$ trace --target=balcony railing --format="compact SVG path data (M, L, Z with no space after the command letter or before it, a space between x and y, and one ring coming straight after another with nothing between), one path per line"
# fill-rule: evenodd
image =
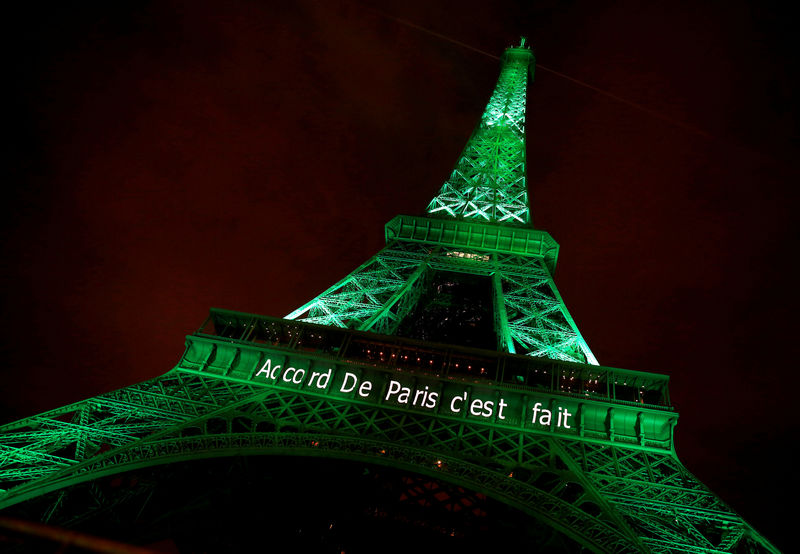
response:
M668 392L669 377L665 375L518 355L446 344L438 344L396 336L383 335L278 318L217 309L212 309L209 316L196 334L200 336L210 336L286 350L326 356L345 362L404 371L422 372L437 377L500 384L510 388L530 389L573 397L606 400L654 408L672 410Z

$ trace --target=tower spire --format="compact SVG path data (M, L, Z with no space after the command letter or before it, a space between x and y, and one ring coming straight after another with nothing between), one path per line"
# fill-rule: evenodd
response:
M336 536L362 550L375 550L374 538L387 527L371 515L377 501L403 518L410 514L452 531L447 542L457 551L516 526L524 531L503 537L503 545L518 550L718 554L779 552L684 468L677 457L672 433L678 417L669 402L668 376L600 366L578 331L552 280L559 246L546 231L531 228L525 186L524 88L532 55L523 42L505 52L498 86L454 173L432 205L441 218L398 215L385 225L386 247L334 285L284 319L215 309L200 329L186 338L184 354L175 368L162 376L0 427L0 508L60 526L88 526L149 542L169 538L182 545L215 538L218 528L232 529L225 542L211 542L212 548L239 551L263 544L262 534L249 532L253 497L260 501L254 516L267 522L268 538L278 541L297 540L295 521L326 542L336 514L349 513ZM313 481L326 507L309 515L305 501L287 509L282 499L296 496L307 470L283 470L254 459L266 455L340 459L364 465L372 477L348 484L360 471ZM410 505L394 494L376 497L371 489L394 491L397 482L414 497ZM198 535L197 520L223 522ZM265 491L274 506L263 504L253 490ZM427 533L400 543L406 551ZM214 501L222 491L227 501L221 508ZM199 512L201 506L213 506L214 512Z
M507 48L501 58L501 70L496 86L480 120L458 160L451 175L427 207L427 212L433 216L518 225L530 225L531 219L527 190L525 136L526 87L529 68L534 66L534 55L526 43L525 37L521 37L519 46Z
M459 336L461 341L469 329L450 330L450 325L482 329L484 324L494 336L493 346L504 352L596 365L597 361L561 299L552 277L558 254L558 243L545 231L531 229L525 166L525 110L528 69L535 60L523 37L519 46L506 49L501 58L501 70L497 85L452 174L427 209L431 217L396 216L386 226L386 247L342 280L291 313L285 318L390 335L395 334L448 342L448 336ZM466 274L474 275L475 285L489 299L465 298L448 302L438 293L459 281L459 291L471 290ZM486 307L485 312L474 317L470 325L463 324L464 313L445 313L444 304ZM425 328L425 322L435 322L435 330Z

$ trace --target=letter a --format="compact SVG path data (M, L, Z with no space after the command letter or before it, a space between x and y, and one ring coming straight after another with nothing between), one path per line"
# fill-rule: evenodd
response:
M255 375L257 377L263 373L267 373L265 378L271 379L275 379L276 375L273 374L280 369L281 365L276 365L273 371L271 363L271 359L268 358L263 365Z

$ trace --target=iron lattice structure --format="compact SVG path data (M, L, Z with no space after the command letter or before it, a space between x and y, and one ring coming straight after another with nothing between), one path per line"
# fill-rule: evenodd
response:
M102 485L104 477L170 463L229 456L274 455L323 456L379 464L434 478L496 499L548 525L578 546L597 552L709 553L778 551L689 472L677 458L672 435L678 416L670 405L667 376L600 366L578 331L552 280L559 247L548 233L531 228L525 180L524 108L527 77L534 56L523 44L504 53L498 85L453 174L427 209L431 217L397 216L386 225L386 247L344 279L283 319L213 309L204 326L187 338L185 353L176 367L163 376L0 427L0 509L40 502L40 519L70 526L128 502L147 503L147 487L112 491ZM397 336L439 275L481 279L489 290L494 349L479 349Z
M526 88L531 56L530 49L522 48L507 49L503 56L499 80L479 123L458 160L450 178L445 182L437 196L432 200L427 209L430 214L509 224L529 224L530 216L526 179L525 118Z

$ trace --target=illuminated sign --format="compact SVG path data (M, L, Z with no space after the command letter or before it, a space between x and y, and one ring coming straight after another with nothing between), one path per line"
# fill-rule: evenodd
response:
M504 424L570 432L575 428L573 416L578 404L567 399L559 405L545 395L502 390L485 382L473 384L461 381L398 371L391 371L369 368L355 368L351 366L345 368L313 367L315 362L307 360L302 368L297 362L293 365L281 359L267 358L253 376L254 380L281 387L378 404L448 416L484 420Z

